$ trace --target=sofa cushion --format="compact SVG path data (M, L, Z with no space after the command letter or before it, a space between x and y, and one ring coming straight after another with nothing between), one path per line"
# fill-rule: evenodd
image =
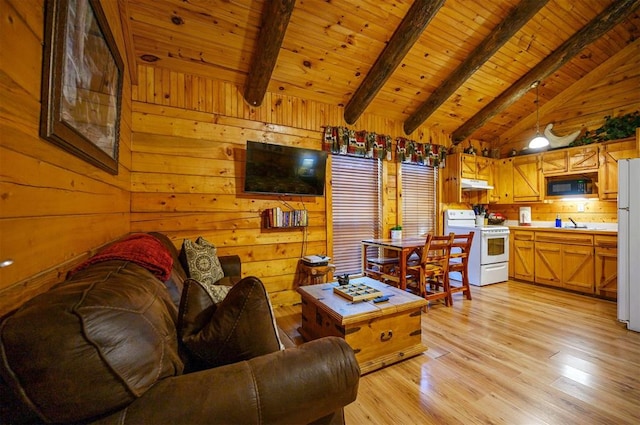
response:
M219 294L214 286L216 282L224 277L224 272L217 256L217 251L215 246L202 237L197 237L195 243L188 239L183 240L182 252L186 260L187 272L190 278L195 279L203 284L208 293L218 302L223 298L222 294Z
M216 306L201 283L191 279L185 281L182 300L180 308L178 329L182 341L201 367L215 367L240 361L277 351L283 348L277 329L274 316L268 294L261 281L255 277L246 277L233 286L224 300Z
M131 262L114 260L99 263L77 272L69 279L49 291L30 300L0 325L0 373L7 384L44 420L50 422L78 422L117 410L129 404L144 393L159 380L182 373L183 363L179 356L176 329L177 310L163 284L147 270Z

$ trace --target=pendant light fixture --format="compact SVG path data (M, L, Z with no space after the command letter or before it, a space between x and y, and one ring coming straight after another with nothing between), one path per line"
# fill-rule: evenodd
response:
M531 149L535 149L545 147L549 145L549 142L547 138L540 134L539 127L539 95L538 88L541 81L536 81L533 85L536 89L536 135L529 143L528 147Z

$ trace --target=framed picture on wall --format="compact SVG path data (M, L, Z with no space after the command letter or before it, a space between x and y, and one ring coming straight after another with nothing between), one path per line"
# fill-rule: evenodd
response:
M47 2L43 66L42 103L40 130L41 136L77 156L113 174L118 174L118 154L123 72L124 66L100 3L96 0L52 0Z

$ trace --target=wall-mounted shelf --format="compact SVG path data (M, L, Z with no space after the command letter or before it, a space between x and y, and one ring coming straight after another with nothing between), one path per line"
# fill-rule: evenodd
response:
M270 229L277 229L298 228L307 227L308 223L308 215L307 210L298 210L294 209L290 210L284 210L279 207L266 209L262 214L263 228Z

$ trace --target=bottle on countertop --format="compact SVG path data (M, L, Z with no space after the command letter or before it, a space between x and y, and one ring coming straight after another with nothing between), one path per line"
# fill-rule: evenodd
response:
M555 221L555 226L556 228L560 228L562 227L562 223L559 214L557 214Z

